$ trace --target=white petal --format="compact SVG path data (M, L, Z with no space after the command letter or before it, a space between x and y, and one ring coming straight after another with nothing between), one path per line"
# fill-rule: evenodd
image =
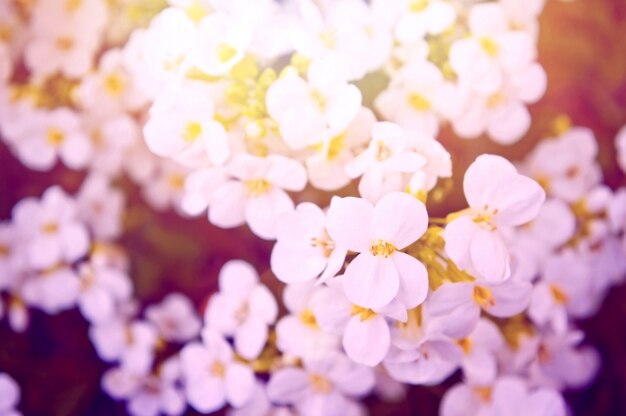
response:
M327 229L329 234L338 246L345 249L357 252L369 251L370 245L374 240L372 227L374 212L374 207L367 201L363 199L351 197L341 198L334 196L327 214Z
M348 266L344 275L343 286L346 297L353 303L366 308L379 308L384 306L390 302L397 294L400 286L399 276L395 264L391 258L387 259L373 256L367 251L358 255Z
M373 220L375 238L392 243L398 249L402 249L411 244L423 235L428 225L428 216L424 204L411 195L400 192L394 192L385 196L379 200L374 209Z
M404 305L406 309L412 309L425 301L429 287L428 274L426 269L422 263L413 257L401 252L397 252L391 257L396 266L400 280L400 285L397 299Z
M385 320L382 316L378 315L362 321L360 316L356 315L351 318L346 327L343 339L343 345L347 355L355 362L373 367L379 364L386 356L390 346L390 333L389 328Z
M246 404L250 399L254 390L255 384L255 379L252 370L245 365L237 363L232 363L227 368L224 382L225 384L225 392L229 403L234 407L240 407Z

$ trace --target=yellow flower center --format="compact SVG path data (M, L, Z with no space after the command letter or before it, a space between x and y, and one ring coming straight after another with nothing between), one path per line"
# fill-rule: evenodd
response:
M489 96L486 103L488 108L493 109L498 107L505 103L506 99L505 95L500 92L497 92Z
M224 364L219 361L214 361L210 367L210 373L214 376L219 378L223 378L225 375L226 369L224 365Z
M3 244L0 244L0 258L3 258L8 256L10 252L10 250L8 246Z
M409 10L414 13L417 13L422 11L428 6L429 0L411 0L409 4Z
M564 305L568 303L569 302L569 298L568 296L559 285L553 283L549 286L550 290L551 293L556 303L560 305Z
M330 30L324 30L326 31L322 31L319 35L320 40L326 48L331 49L335 48L337 40L336 38L336 34L334 31Z
M460 346L463 351L465 355L467 355L471 352L472 346L472 342L471 338L467 337L462 339L456 340L456 343Z
M393 254L397 249L394 245L388 242L382 240L378 240L378 241L372 244L370 248L371 253L375 256L382 256L387 258Z
M487 37L483 37L479 39L479 43L481 47L485 52L488 56L494 57L498 54L498 50L499 50L497 43L492 39Z
M345 138L347 134L343 133L333 137L330 141L328 146L326 158L330 161L335 160L341 153L345 147Z
M60 129L53 127L49 127L46 133L46 141L51 145L54 147L57 147L61 145L65 139L65 134Z
M375 156L378 161L383 161L389 158L392 154L391 150L387 147L383 141L379 141L377 142L376 143L376 154Z
M248 196L252 197L256 197L260 196L269 191L271 187L271 183L264 179L251 179L244 182Z
M120 75L116 74L110 74L105 77L104 82L104 88L107 93L112 96L118 96L123 92L125 85L124 81Z
M185 8L185 12L187 16L192 21L197 24L207 15L207 12L199 2L195 2Z
M491 387L486 386L484 387L475 387L475 392L481 401L486 402L490 402L491 400L492 395L492 391Z
M168 180L168 184L172 189L179 190L183 189L184 185L185 179L182 175L178 174L173 174L169 176Z
M326 107L326 99L319 91L315 90L311 92L311 98L320 110L320 111L324 111Z
M66 0L65 3L65 9L70 12L77 10L81 5L82 4L82 0Z
M184 130L182 134L184 141L191 143L195 141L202 133L202 125L197 122L191 121L186 124Z
M408 102L410 106L414 109L418 111L427 111L431 109L431 104L429 100L422 95L417 93L411 93L408 98Z
M58 38L57 37L56 44L57 48L64 51L68 51L73 48L75 43L73 39L70 37L63 36Z
M473 298L477 304L481 306L481 308L485 309L493 306L496 304L495 300L491 292L488 288L480 286L475 286L473 290Z
M332 383L322 376L315 373L310 375L311 386L314 392L320 394L327 394L331 393L332 389Z
M353 305L352 307L351 314L353 315L357 315L359 316L361 321L365 321L376 316L377 314L376 312L371 309L367 308L364 308L357 305Z
M232 47L232 46L225 43L221 43L217 45L216 51L218 58L221 63L225 63L233 58L237 53L237 52L236 48Z
M299 315L300 320L304 325L313 329L318 329L319 327L317 323L316 319L313 313L310 309L304 309Z

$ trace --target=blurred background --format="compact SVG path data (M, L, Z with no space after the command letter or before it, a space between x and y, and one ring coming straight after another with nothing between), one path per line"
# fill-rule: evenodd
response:
M541 139L553 135L555 119L566 114L573 124L591 128L596 133L606 183L613 187L626 184L615 160L614 138L620 127L626 123L626 0L577 0L569 2L548 0L541 20L539 59L548 73L549 87L545 97L531 108L533 125L528 135L515 146L504 148L484 139L464 142L444 128L440 139L453 156L455 183L459 184L466 167L479 154L487 152L501 154L518 161ZM268 271L271 244L257 239L244 227L231 230L221 230L210 225L205 218L185 219L172 212L158 213L148 208L130 183L122 183L128 191L128 211L125 221L126 233L121 243L130 255L136 297L145 305L159 301L168 293L178 291L188 295L201 311L208 297L216 290L218 271L227 260L241 258L253 264L278 295L282 289ZM23 334L12 333L5 321L0 321L0 370L10 373L22 387L21 411L26 415L125 415L124 405L113 401L100 391L100 376L108 366L99 360L87 336L88 325L75 309L52 317L36 311L32 312L30 328ZM594 384L584 390L567 392L566 396L575 415L626 415L626 286L613 288L598 316L579 323L587 335L586 343L594 346L601 354L603 365ZM0 220L8 219L13 205L23 197L38 196L50 185L59 183L71 193L79 188L83 175L60 167L50 173L37 173L24 168L0 143ZM436 415L440 400L446 388L459 380L454 377L444 385L432 388L414 387L409 390L405 401L394 404L382 403L374 399L366 401L373 415ZM462 208L465 202L459 185L443 202L428 207L434 216ZM296 200L310 200L324 205L331 197L306 189ZM353 186L341 192L347 194L356 192Z

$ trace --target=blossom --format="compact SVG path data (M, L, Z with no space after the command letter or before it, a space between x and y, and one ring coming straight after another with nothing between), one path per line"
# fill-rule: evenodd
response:
M377 201L385 194L391 191L401 191L404 183L402 173L415 173L425 166L426 160L424 156L412 150L409 143L409 133L395 124L388 122L377 122L372 129L372 138L367 149L362 152L346 165L346 172L350 177L355 178L362 175L359 185L359 193L364 197L373 202Z
M463 338L471 332L479 321L481 310L495 317L509 317L521 312L528 306L530 300L532 285L527 282L517 282L509 280L501 283L477 282L447 283L438 288L429 298L428 305L430 314L434 317L444 317L449 323L444 331L450 336L457 338Z
M283 292L283 303L288 310L289 314L281 318L276 325L276 333L277 337L276 344L279 350L283 352L287 357L320 358L337 349L340 339L336 334L323 330L317 322L313 309L312 298L314 291L315 283L311 281L301 283L294 283L287 285Z
M30 266L37 269L45 269L63 261L71 263L79 259L87 253L89 246L89 236L84 224L78 221L75 202L58 186L54 186L47 189L40 200L33 198L25 198L16 204L12 212L13 220L28 243L25 250L27 260Z
M266 239L271 239L275 237L277 222L282 214L293 209L293 202L285 191L295 191L302 190L306 183L306 173L301 164L284 156L272 155L265 158L256 157L248 154L242 153L235 155L227 167L228 171L234 178L227 181L216 189L209 205L209 219L213 224L226 228L234 227L247 222L253 232L260 237Z
M514 72L528 66L533 62L536 56L536 48L530 35L522 31L511 31L501 6L497 3L483 3L472 6L469 16L469 26L472 36L468 38L456 40L451 46L449 56L451 66L459 77L459 83L467 86L473 90L485 94L495 93L500 87L506 75L503 71Z
M78 305L84 317L93 323L105 322L115 317L115 312L118 305L129 300L132 294L132 284L128 275L124 272L114 267L85 262L79 266L79 272L81 288L78 298Z
M458 384L450 389L443 398L441 412L442 416L457 416L469 414L477 414L496 415L503 414L541 416L545 415L562 416L567 415L564 399L555 391L548 388L540 388L531 389L525 381L518 377L509 376L500 378L492 385L474 385Z
M440 119L452 118L460 111L461 98L452 84L445 81L440 69L430 62L421 58L412 61L403 66L393 77L387 89L377 96L375 103L376 107L386 119L393 121L407 129L423 133L429 136L435 136L439 130Z
M400 0L391 3L397 7L401 5L400 14L395 27L395 35L398 40L403 43L414 43L424 38L426 34L435 35L440 34L452 25L456 18L456 13L454 7L446 1L436 0Z
M189 299L180 293L170 293L157 305L152 305L146 308L145 315L148 321L152 322L157 329L161 338L167 341L178 342L180 343L188 341L196 337L200 332L201 324L193 305Z
M329 234L338 246L359 253L346 268L343 281L343 287L347 297L354 304L367 308L380 308L391 302L396 296L407 309L412 308L423 302L429 289L426 269L418 260L400 251L418 239L426 231L428 219L425 207L422 203L410 195L401 193L390 193L382 198L375 206L363 199L349 197L343 198L333 197L327 216L327 227Z
M330 129L334 134L343 131L357 115L361 106L361 91L355 86L347 83L338 73L334 71L332 63L321 62L311 65L308 71L308 80L303 79L295 73L289 72L277 80L269 87L266 97L267 110L270 116L278 122L281 135L287 145L294 150L299 150L318 143L324 139L324 134Z
M193 342L186 345L180 352L183 377L185 381L185 390L188 403L198 411L207 413L218 410L227 403L235 407L243 406L252 396L255 384L253 372L249 367L236 361L229 344L218 335L205 329L202 334L203 343Z
M188 87L178 87L162 92L156 99L150 111L150 116L144 128L146 142L151 151L162 157L168 157L186 165L194 165L202 162L206 159L216 165L221 165L226 161L230 154L227 136L223 126L213 119L214 105L209 95Z
M284 214L278 223L276 236L277 241L272 251L271 260L271 269L278 279L286 283L293 283L306 281L319 277L322 281L334 276L343 265L347 250L335 246L334 241L330 238L326 229L326 214L314 204L305 202L298 205L295 210Z
M79 116L71 109L64 107L60 107L52 110L34 110L12 121L12 132L11 142L20 160L29 168L43 171L51 169L59 159L71 169L81 169L85 167L91 158L93 149L91 143L82 128Z
M102 240L110 240L120 236L122 229L122 215L125 203L124 195L120 190L113 187L108 179L102 175L96 174L92 174L86 178L76 196L77 216L81 221L88 225L95 238Z
M246 359L254 359L260 354L268 338L268 326L275 322L278 312L278 307L274 298L268 288L260 283L258 275L251 265L240 260L234 260L225 264L220 272L219 279L220 292L212 296L205 313L205 321L211 330L229 337L233 337L235 350Z
M11 376L6 373L0 373L0 413L4 416L17 416L21 414L15 409L20 401L20 390L19 386Z
M293 404L298 408L299 414L308 415L343 415L351 405L349 398L356 398L366 395L372 388L374 384L374 374L370 368L353 363L345 356L339 353L333 353L324 358L307 360L304 361L304 368L288 367L277 371L272 375L267 388L268 395L272 401L281 404Z
M175 356L168 359L159 366L157 374L147 373L134 373L123 367L116 367L109 370L104 374L101 383L103 389L112 397L116 399L123 399L127 401L127 411L134 416L156 416L163 414L170 416L177 416L184 412L186 405L183 393L178 385L181 378L179 358Z
M521 225L530 221L536 216L545 198L545 193L535 181L518 173L513 165L502 157L491 155L480 155L470 166L466 172L463 184L464 193L470 207L447 225L443 235L446 243L445 248L446 253L459 268L490 282L500 282L508 278L510 272L508 251L498 227Z
M391 336L389 326L386 318L391 318L398 321L407 321L406 310L400 302L396 301L377 310L360 307L349 302L343 293L340 283L333 279L334 284L317 289L311 299L311 309L318 324L324 330L342 335L342 344L347 355L352 361L370 366L376 366L384 359L391 345Z

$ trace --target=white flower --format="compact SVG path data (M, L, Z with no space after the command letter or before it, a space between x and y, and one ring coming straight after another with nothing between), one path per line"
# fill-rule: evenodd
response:
M46 190L40 201L33 198L26 198L17 203L14 207L12 213L13 220L23 236L26 245L25 249L27 261L31 267L38 269L44 269L55 265L60 262L72 263L87 254L89 247L89 236L84 225L77 220L77 212L75 202L66 195L57 185Z
M37 2L32 12L31 29L31 36L24 52L25 61L28 67L36 76L45 77L58 71L71 78L77 78L87 73L91 69L93 57L99 46L103 30L107 20L108 10L103 0L88 0L67 4L60 0L47 0Z
M277 339L276 344L279 350L283 352L286 357L319 358L326 356L331 351L336 350L339 344L339 339L337 335L321 329L312 310L312 296L314 291L315 283L311 281L301 283L288 284L283 291L283 303L288 310L289 314L280 319L276 326Z
M110 240L119 237L122 231L122 217L125 204L124 194L118 189L112 187L109 179L101 175L93 174L86 178L76 196L77 210L77 217L83 222L88 225L93 234L95 239L104 240Z
M4 416L17 416L21 414L15 409L20 401L20 386L6 373L0 373L0 414Z
M207 74L216 76L225 74L238 62L243 58L252 38L252 27L246 22L223 13L218 12L209 15L201 20L198 26L192 57L192 62L202 71Z
M276 371L272 376L267 387L268 396L273 401L280 404L294 404L302 415L330 415L337 416L346 414L351 403L348 398L365 396L373 388L374 382L373 370L367 367L353 363L345 356L339 353L332 353L323 358L304 361L304 368L289 367Z
M127 401L127 411L134 416L157 416L161 414L169 416L178 416L184 412L186 405L183 393L178 385L181 376L179 358L175 356L166 360L158 368L156 374L144 373L135 373L123 367L112 368L104 374L101 381L102 389L115 399L123 399Z
M323 330L343 336L342 343L347 356L355 362L373 367L379 364L386 356L391 344L390 328L386 318L404 322L407 318L406 310L400 302L394 301L382 308L375 310L360 307L349 302L346 298L341 287L341 283L334 279L331 285L318 288L311 298L311 307L317 322Z
M265 239L275 239L276 225L281 215L293 209L293 203L286 191L298 191L303 189L306 183L306 173L302 165L295 161L285 157L277 155L261 158L242 153L233 156L227 167L228 172L235 178L228 181L218 187L215 191L209 206L209 220L215 225L226 228L235 227L247 222L253 232L258 236Z
M185 345L180 354L186 394L188 403L198 411L206 414L220 409L227 403L234 407L244 406L251 399L255 386L255 381L252 369L236 361L229 344L218 335L206 330L202 332L203 343L195 342Z
M476 384L482 385L492 383L495 379L498 373L497 358L497 354L504 344L504 340L499 329L495 324L484 318L479 320L471 334L463 338L456 341L463 351L462 367L464 378Z
M429 298L428 306L431 316L436 318L441 317L447 321L443 332L454 338L463 338L473 331L479 321L481 310L495 317L509 317L521 312L528 306L533 286L527 282L517 282L508 280L502 283L477 282L447 283L438 288Z
M345 167L353 158L355 153L361 150L368 142L376 119L372 111L363 107L344 131L338 133L328 129L323 140L315 146L315 154L307 158L305 162L310 183L316 188L327 191L333 191L348 185L351 179L345 171Z
M219 279L220 292L212 296L205 313L205 320L208 328L225 336L233 337L235 350L246 359L255 359L261 352L267 340L268 334L268 327L274 323L278 313L278 305L268 288L259 282L258 275L251 265L239 260L234 260L225 264L220 272Z
M190 169L172 161L159 159L155 160L154 165L142 158L137 153L138 159L134 161L140 163L146 162L144 174L147 174L145 178L141 178L142 193L149 205L156 210L162 211L173 207L177 212L182 212L182 200L184 196L184 186L186 177L189 173Z
M188 298L181 294L177 293L171 293L166 296L159 305L150 305L145 312L146 319L154 324L158 331L161 338L167 341L182 343L190 340L194 338L200 333L201 323L192 303Z
M59 158L67 166L72 169L81 169L85 167L91 158L93 150L92 145L82 128L80 119L76 113L68 108L60 107L53 110L37 110L23 115L13 122L16 136L12 138L12 143L19 158L27 167L36 170L50 170Z
M455 41L452 45L449 53L450 65L458 75L460 84L482 94L492 94L499 90L508 72L513 72L528 67L536 58L536 47L531 36L526 32L509 30L508 22L501 6L497 3L481 3L473 6L470 11L469 20L469 26L472 36Z
M181 208L186 214L194 216L206 211L209 205L214 193L220 185L224 184L228 179L226 171L223 167L213 167L193 170L185 179L184 188L184 194L181 203Z
M455 133L464 138L471 139L485 132L496 142L503 145L510 145L521 139L531 126L531 116L526 106L539 100L545 92L547 87L547 77L543 68L538 63L533 63L510 74L503 82L499 90L488 94L464 91L467 95L463 111L452 118L452 125Z
M598 147L593 132L586 128L575 127L567 131L556 139L543 141L530 153L522 167L522 171L536 180L545 188L548 195L557 197L567 202L574 202L582 198L587 191L600 182L602 175L600 168L596 161Z
M135 374L145 374L152 366L155 348L158 338L156 328L150 323L143 321L127 321L122 316L91 326L89 330L89 337L101 359L108 362L118 361L121 367Z
M24 301L30 306L37 307L49 314L54 314L71 308L75 306L79 293L80 285L78 277L74 271L66 267L61 267L30 276L23 284L21 291Z
M588 309L592 304L592 295L590 291L591 272L583 257L571 250L567 250L549 258L544 265L540 279L534 286L531 300L528 311L529 317L539 326L550 325L557 333L564 333L568 327L568 313L576 315Z
M443 399L440 411L442 416L459 416L471 414L482 415L540 416L563 416L567 414L564 400L557 391L543 387L536 388L531 390L525 380L514 376L500 377L493 385L474 385L458 384L447 391Z
M385 119L394 121L404 128L422 133L429 136L436 136L439 130L440 119L451 119L461 110L461 97L452 84L445 81L439 68L427 60L419 58L410 62L394 74L388 87L375 99L375 105Z
M230 154L227 135L223 126L213 119L214 107L210 96L201 91L190 87L179 86L160 93L150 111L150 116L144 128L146 142L151 151L160 156L171 158L185 165L193 165L204 162L207 158L212 164L221 165L226 161Z
M189 66L187 62L193 47L197 29L193 21L179 8L170 7L163 10L151 21L148 29L135 31L130 38L123 50L125 67L133 74L133 79L139 89L148 97L154 99L167 85L177 82Z
M446 243L445 248L446 253L459 268L488 281L500 282L508 278L510 274L508 250L498 227L522 225L532 220L537 214L545 198L545 193L535 181L518 173L513 165L502 157L493 155L480 155L470 166L466 172L463 184L464 193L470 207L447 225L443 235Z
M305 202L298 205L295 210L284 214L277 225L276 242L272 251L271 260L272 271L278 279L286 283L302 282L320 277L321 282L334 276L343 265L347 250L336 246L334 242L329 236L326 229L326 214L314 204Z
M322 142L329 129L334 134L344 131L357 115L361 106L361 92L356 86L347 83L341 76L337 74L331 62L318 62L310 65L307 82L295 73L289 72L274 82L269 88L266 95L267 110L270 116L278 122L281 135L287 145L295 151Z
M427 158L411 149L409 142L409 133L394 123L388 122L377 122L372 129L372 138L367 149L362 152L346 165L346 172L350 177L355 178L362 175L359 185L359 193L365 198L372 202L376 202L384 195L389 192L403 190L405 180L403 176L404 173L415 173L425 166Z
M82 107L98 114L113 114L127 111L130 112L139 110L145 104L145 98L134 85L131 77L123 67L121 49L109 49L100 58L97 71L89 74L82 78L81 83L77 91L78 101Z
M456 19L456 12L453 6L448 1L434 0L398 0L394 2L389 2L396 7L400 6L400 13L395 28L395 37L402 43L414 43L424 38L426 34L433 35L437 35L443 32L451 26Z
M78 305L83 316L92 323L103 323L115 317L117 307L122 303L130 299L132 292L132 283L128 275L124 272L116 268L104 265L99 265L91 263L84 263L79 266L79 272L81 287L78 299Z
M427 229L428 217L424 205L414 197L401 193L392 193L385 196L374 206L366 200L352 197L343 198L333 197L327 216L327 229L337 246L360 254L347 266L343 281L344 290L348 299L353 303L366 308L381 308L396 298L408 309L415 307L425 300L428 289L428 281L426 269L418 260L400 251L416 241Z

